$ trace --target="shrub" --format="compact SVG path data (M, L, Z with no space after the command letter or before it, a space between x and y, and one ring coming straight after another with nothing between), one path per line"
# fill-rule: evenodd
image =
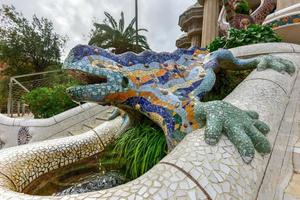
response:
M114 151L116 159L119 163L119 164L124 166L126 176L130 179L134 179L145 173L147 171L160 161L166 154L167 150L167 145L163 131L152 122L148 120L130 129L121 135L119 139L115 143Z
M23 96L24 101L28 104L31 111L34 114L35 118L48 118L65 111L76 106L76 105L70 98L66 93L66 88L70 86L71 85L57 85L51 88L43 87L35 89Z
M229 31L229 37L218 37L213 41L207 47L210 52L218 50L219 48L223 48L227 49L246 45L260 43L276 42L280 42L281 38L276 34L270 26L268 26L253 24L248 27L248 29L239 29L231 28Z
M250 11L250 8L247 0L240 0L239 2L238 0L236 7L235 12L239 14L242 14L249 15Z

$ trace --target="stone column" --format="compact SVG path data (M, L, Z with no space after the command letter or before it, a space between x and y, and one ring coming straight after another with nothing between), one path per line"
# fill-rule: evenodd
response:
M300 0L277 0L277 10L280 10L293 5L299 3L300 3Z
M204 0L204 7L202 34L202 38L201 47L206 47L214 38L218 36L218 20L220 4L219 3L220 0ZM199 0L199 4L203 2L203 0Z
M198 48L201 44L201 35L196 35L192 37L191 40L191 47L197 46Z

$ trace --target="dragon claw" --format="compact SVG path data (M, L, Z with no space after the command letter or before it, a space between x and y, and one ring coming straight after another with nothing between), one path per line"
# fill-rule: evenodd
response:
M268 56L263 56L259 58L258 57L259 62L257 66L257 70L260 71L262 71L266 69L272 69L281 73L287 72L287 73L291 75L295 73L296 69L294 65L291 61L274 56L270 55L266 55Z
M252 159L253 161L254 156L242 156L243 161L248 164L251 163Z
M210 145L216 145L221 137L222 133L224 133L237 149L245 163L250 163L253 159L255 154L255 150L262 154L270 153L272 147L265 136L270 130L268 126L265 123L258 120L258 113L251 111L244 111L228 103L221 101L211 101L213 102L202 103L196 108L195 112L205 112L201 115L206 117L205 142Z
M207 144L212 145L216 145L218 142L218 140L213 138L206 138L205 141Z

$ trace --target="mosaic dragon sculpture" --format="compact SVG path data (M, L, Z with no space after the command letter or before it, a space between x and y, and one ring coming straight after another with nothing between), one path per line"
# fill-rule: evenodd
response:
M240 14L239 15L238 10L240 6L245 0L223 0L223 7L220 14L219 20L220 31L225 35L227 34L229 29L231 28L242 29L247 28L249 25L254 24L262 24L268 15L276 8L277 0L261 0L261 4L260 5L254 12L250 14Z
M262 154L270 153L271 147L265 135L269 132L269 127L263 122L258 120L258 114L253 111L245 111L223 101L213 101L205 103L200 101L204 94L211 90L215 82L216 77L214 71L220 68L235 70L256 69L261 70L270 68L280 72L285 71L290 74L294 73L295 68L291 62L280 58L268 55L247 59L236 59L229 50L220 50L206 55L201 49L193 48L187 50L179 49L173 53L155 53L151 51L146 51L138 55L130 52L119 55L114 55L103 49L91 46L79 45L72 49L65 61L63 68L75 77L82 81L83 85L68 88L67 92L75 102L96 102L103 105L113 105L132 114L142 113L160 126L164 131L167 141L169 150L173 149L187 134L206 125L205 134L205 141L211 145L217 144L223 132L236 147L245 163L250 163L254 157L255 149Z

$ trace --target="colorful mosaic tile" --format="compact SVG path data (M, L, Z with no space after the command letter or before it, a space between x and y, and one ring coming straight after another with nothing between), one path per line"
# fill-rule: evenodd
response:
M220 20L220 26L221 32L225 34L227 33L229 28L233 28L242 29L246 28L250 25L253 24L262 24L268 15L273 12L276 7L277 0L265 0L261 2L261 4L253 13L249 14L242 14L236 13L236 7L241 0L223 0L223 3L225 11L223 16L221 17L224 19L228 19L228 24L224 24L224 20Z
M270 153L270 145L264 135L270 130L266 124L258 120L258 116L255 112L243 111L225 102L217 101L202 103L201 99L205 93L211 90L215 82L215 69L220 68L235 70L251 69L257 67L261 70L269 68L279 71L286 71L291 74L296 70L291 62L277 57L269 56L263 56L245 60L235 58L229 50L221 50L208 54L203 49L193 48L187 50L179 49L173 53L158 53L147 51L137 55L131 52L119 55L114 55L103 49L91 46L78 45L71 51L64 64L64 68L72 75L82 81L82 85L69 88L68 93L77 102L88 101L95 102L105 105L113 105L127 111L132 111L141 113L156 123L164 130L168 144L169 150L173 149L187 134L207 124L205 141L212 145L218 143L223 131L235 145L246 163L251 162L256 150L261 153Z
M300 23L300 14L295 14L297 15L292 15L284 17L281 18L273 21L269 23L267 24L273 27L271 28L277 28L283 26L299 23Z
M18 136L18 145L21 145L28 144L32 137L30 133L29 132L29 128L27 127L22 127L19 129Z

